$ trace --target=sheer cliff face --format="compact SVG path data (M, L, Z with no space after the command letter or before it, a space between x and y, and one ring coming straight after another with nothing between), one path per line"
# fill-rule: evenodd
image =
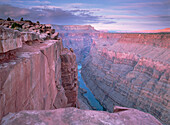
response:
M92 91L95 96L106 109L111 112L113 111L113 106L118 105L136 108L154 115L156 118L160 119L164 123L168 124L170 118L168 108L169 107L170 95L169 91L170 85L170 49L170 34L100 34L99 38L94 40L92 44L89 56L85 60L82 69L82 75L85 81L88 86Z
M1 36L2 40L0 43L2 46L0 49L0 120L5 115L10 112L17 112L23 110L43 110L59 108L72 106L76 106L78 88L77 87L77 65L75 55L74 53L68 50L63 48L62 41L61 39L53 40L48 40L44 41L39 39L35 35L34 33L22 33L1 27L0 31L3 35ZM65 62L62 58L64 55L64 59L69 61ZM67 96L70 92L73 96ZM15 46L19 44L21 46ZM67 80L67 83L63 82ZM67 69L67 71L64 70Z

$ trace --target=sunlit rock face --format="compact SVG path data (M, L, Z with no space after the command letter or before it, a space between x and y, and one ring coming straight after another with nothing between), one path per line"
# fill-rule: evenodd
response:
M38 43L35 43L31 46L25 45L20 49L18 49L16 53L16 57L11 60L7 60L4 62L0 63L0 95L0 115L1 117L9 112L16 112L25 109L51 109L53 106L53 104L57 91L55 83L55 61L56 59L55 54L55 50L56 46L55 41L49 41L42 44Z
M159 121L149 114L133 109L129 109L121 107L117 107L115 113L110 113L101 111L83 110L78 109L74 108L63 108L54 110L38 111L22 111L18 113L11 113L5 117L4 117L2 121L2 125L16 125L20 124L24 125L29 124L33 125L40 124L57 125L55 124L62 125L162 125Z
M38 34L34 33L14 31L11 29L2 28L1 33L3 34L9 34L6 36L11 36L10 40L6 41L7 43L5 47L12 43L17 45L17 41L22 43L19 48L13 47L8 52L4 51L0 54L0 121L2 117L10 112L17 112L23 110L46 110L72 106L76 106L77 98L77 94L72 94L73 92L76 93L78 92L77 83L77 77L76 73L77 69L77 65L75 55L73 51L69 50L66 51L62 44L62 40L56 37L53 38L57 40L45 40L40 39ZM70 61L68 63L64 62L61 58L64 52L66 56L65 59ZM69 69L73 72L66 73L63 75L64 69ZM64 82L64 75L69 76L68 82ZM66 96L70 92L73 96ZM3 39L0 43L2 46ZM1 38L5 38L5 35Z
M118 105L136 108L149 113L153 115L164 123L169 125L170 119L168 108L169 107L170 95L169 91L170 85L170 49L170 34L162 33L164 34L100 34L100 37L98 39L94 39L91 48L89 56L85 60L82 67L82 75L86 83L91 90L95 96L100 102L108 111L112 112L113 106Z

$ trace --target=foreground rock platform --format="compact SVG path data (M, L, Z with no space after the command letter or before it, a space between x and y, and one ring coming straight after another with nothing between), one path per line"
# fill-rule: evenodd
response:
M38 111L22 111L18 113L11 113L2 119L1 125L57 125L106 125L162 125L159 121L149 114L139 111L135 109L131 109L120 107L116 107L118 108L114 109L118 111L115 113L110 113L102 111L82 110L75 108L63 108L54 110Z

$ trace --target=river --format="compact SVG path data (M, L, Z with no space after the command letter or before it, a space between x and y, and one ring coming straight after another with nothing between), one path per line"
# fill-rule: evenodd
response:
M78 80L80 84L79 87L85 90L86 90L86 94L85 92L83 95L88 101L88 102L94 110L99 110L104 111L105 110L96 99L90 90L86 85L81 75L81 70L82 66L80 65L78 65Z

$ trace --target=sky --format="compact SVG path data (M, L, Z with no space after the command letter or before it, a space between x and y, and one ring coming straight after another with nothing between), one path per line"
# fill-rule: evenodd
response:
M31 20L35 22L38 21L41 23L49 24L68 25L90 25L94 26L98 30L121 31L132 31L151 30L162 29L170 27L170 0L0 0L0 18L7 19L5 18L9 17L15 20L20 20L22 16L25 19Z

